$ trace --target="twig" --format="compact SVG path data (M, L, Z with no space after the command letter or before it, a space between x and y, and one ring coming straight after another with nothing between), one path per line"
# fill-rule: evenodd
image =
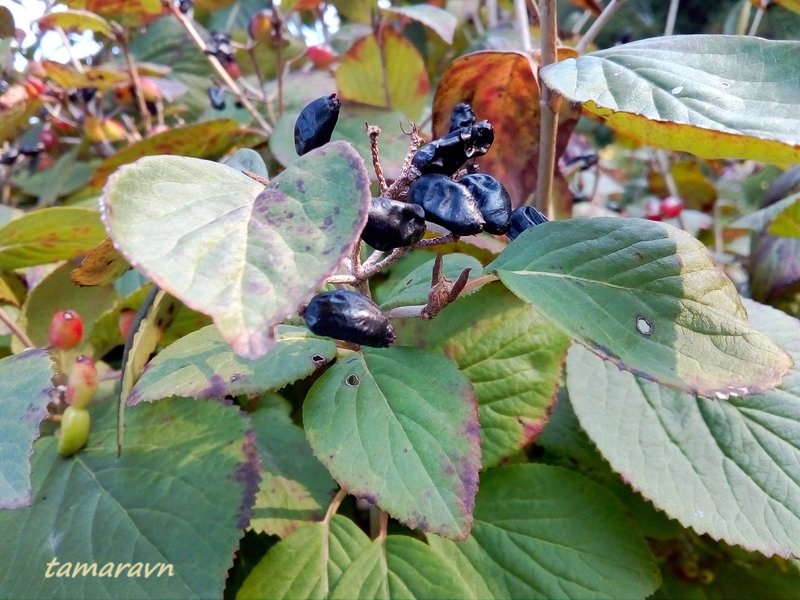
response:
M555 208L552 196L552 184L554 175L558 121L558 107L561 97L553 94L539 77L540 93L540 135L538 173L536 199L537 208L546 214L549 219L554 219ZM556 61L556 5L555 0L540 0L539 9L541 21L541 69Z
M623 4L625 0L611 0L600 15L579 41L575 48L577 52L581 54L585 52L588 45L592 43L596 37Z
M486 0L485 9L486 7L487 21L487 25L489 28L493 28L497 26L498 22L498 9L497 0Z
M55 30L59 36L67 52L70 61L74 68L80 73L85 73L84 66L80 62L75 55L70 41L64 30L58 25Z
M2 321L11 332L14 335L28 348L32 348L36 346L30 338L18 325L1 307L0 310L0 321Z
M370 140L371 154L373 166L379 185L381 194L384 194L388 190L388 185L383 173L379 157L378 142L378 138L381 133L380 127L372 125L372 126L367 123L366 128Z
M116 40L124 55L131 79L131 83L139 112L143 119L144 123L145 131L148 132L152 129L151 115L147 107L141 86L141 81L139 77L138 70L134 62L129 48L127 32L120 27L115 31L116 35Z
M763 0L762 1L761 6L759 6L747 34L749 36L756 36L759 27L763 17L765 13Z
M347 495L347 491L341 488L336 494L329 505L324 518L323 522L328 524L336 513L340 505Z
M194 43L205 55L208 61L217 74L228 87L267 135L272 134L272 127L256 109L237 84L228 73L217 57L206 52L207 46L194 26L192 22L181 13L171 0L162 0L162 4L176 17Z
M680 0L670 0L670 3L664 33L663 35L666 37L673 35L674 31L675 24L677 16Z
M514 0L515 20L516 26L523 50L526 54L530 54L532 48L526 0Z
M573 25L570 31L570 33L574 35L578 35L588 21L592 15L592 11L588 9L585 9L578 18Z

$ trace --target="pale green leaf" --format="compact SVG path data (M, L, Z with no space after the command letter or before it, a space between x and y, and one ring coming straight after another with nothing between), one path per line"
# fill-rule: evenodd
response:
M256 498L253 514L250 521L250 529L285 537L295 530L312 522L322 520L336 490L337 486L326 469L314 456L302 429L296 425L279 409L257 410L251 417L257 436L257 447L261 463L262 478Z
M613 47L556 63L541 70L541 77L548 87L572 101L581 103L586 110L605 119L614 128L642 139L647 143L694 154L704 158L747 158L787 165L800 161L800 133L797 122L800 93L800 42L768 40L750 36L693 35L654 38Z
M765 335L750 326L736 289L701 242L681 230L662 223L640 219L600 218L549 222L525 231L485 270L497 273L502 282L521 298L528 301L572 337L626 369L670 386L708 396L766 390L778 384L793 362L785 352Z
M431 29L448 44L452 44L457 22L457 18L452 13L431 4L417 4L409 6L395 6L382 9L389 14L399 15L420 23Z
M47 414L47 405L50 401L51 379L54 374L50 355L43 349L31 349L20 354L0 359L0 437L0 509L11 509L29 505L31 500L31 457L33 453L33 441L39 437L39 426Z
M119 170L108 183L102 200L104 221L116 245L131 263L188 306L212 317L222 336L239 355L254 358L265 355L274 341L272 329L300 306L337 267L342 257L348 255L366 219L370 196L365 164L347 143L334 142L304 155L264 186L225 165L197 159L172 156L147 157Z
M469 532L480 461L477 409L472 386L449 359L428 351L411 348L395 347L386 349L367 349L340 359L320 377L309 392L304 405L304 423L308 439L315 453L341 486L355 495L370 500L410 527L434 532L450 537L463 539Z
M87 253L104 239L105 234L97 211L88 209L71 207L52 207L30 212L8 223L0 229L0 270L10 270L68 259Z
M333 341L313 337L305 328L282 326L277 327L276 343L266 355L257 359L246 359L235 354L220 336L215 327L209 326L184 336L171 344L153 359L132 390L128 400L129 405L153 401L172 396L186 396L200 399L223 398L227 395L252 395L281 388L312 373L332 360L337 353Z
M567 382L573 407L583 427L615 471L653 503L686 526L730 543L767 554L800 554L799 537L794 533L800 530L800 371L796 365L779 387L763 394L717 401L692 396L637 378L578 346L574 346L567 358ZM749 301L747 306L754 324L789 350L796 364L800 364L800 322L776 310Z
M328 598L331 590L341 575L358 555L371 544L369 538L349 519L336 515L328 522L316 523L299 529L274 546L270 550L254 568L238 592L236 600L260 599L264 598L294 600L300 598L311 600Z

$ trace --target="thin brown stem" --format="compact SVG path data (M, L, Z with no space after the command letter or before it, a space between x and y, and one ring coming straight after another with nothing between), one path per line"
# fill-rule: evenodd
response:
M14 335L21 341L26 348L32 348L36 346L30 338L6 312L0 307L0 320L11 332Z
M747 34L749 36L756 36L759 27L765 13L762 1L762 5L758 8Z
M579 41L575 48L577 52L581 54L585 52L587 47L591 44L600 32L624 3L624 0L611 0L600 15Z
M135 62L129 48L127 32L121 28L117 31L116 40L120 48L124 55L131 79L131 85L137 104L138 109L144 123L145 132L149 132L152 128L151 116L147 106L141 86L141 82Z
M71 42L63 29L58 25L55 30L59 36L65 48L71 64L80 73L84 73L85 71L84 67L77 58L74 53Z
M668 11L667 19L664 32L664 36L667 37L673 35L677 16L680 2L680 0L670 0L670 3Z
M538 174L536 194L536 207L543 212L552 220L555 215L555 205L552 195L552 186L555 168L556 142L558 123L558 107L560 103L560 97L553 94L539 77L540 93L540 136ZM539 9L541 21L541 69L556 61L556 0L540 0Z
M376 126L370 126L367 122L366 127L367 133L370 140L371 155L373 166L379 185L382 196L388 190L388 185L382 170L380 162L378 144L378 138L381 133L380 127Z
M526 0L514 0L515 20L517 30L523 50L526 54L530 54L532 48Z
M334 497L330 503L323 521L325 524L329 524L342 502L347 496L347 491L343 489L339 489L339 490Z
M171 0L162 0L162 3L178 20L193 42L205 55L209 63L216 73L229 89L233 93L262 129L264 133L268 135L272 133L272 127L256 109L238 85L228 73L220 61L212 54L206 52L207 46L192 22L181 13Z

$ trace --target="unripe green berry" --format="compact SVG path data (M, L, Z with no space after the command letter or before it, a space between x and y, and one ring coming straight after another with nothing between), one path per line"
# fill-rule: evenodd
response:
M58 453L66 457L74 454L80 450L88 441L90 426L90 416L88 411L83 408L77 408L73 406L68 406L65 410L62 416L60 434L58 442Z

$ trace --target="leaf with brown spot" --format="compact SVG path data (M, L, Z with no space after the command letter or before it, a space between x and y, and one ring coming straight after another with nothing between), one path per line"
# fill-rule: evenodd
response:
M106 238L88 253L77 268L72 271L70 277L73 283L82 286L93 286L111 283L127 271L131 267L123 256L114 246L111 238Z
M378 37L371 34L356 41L342 57L339 67L336 72L336 81L339 94L343 99L373 106L396 109L404 112L412 120L420 117L430 89L430 85L423 58L411 41L391 28L384 28Z
M443 77L437 89L433 104L433 137L440 137L448 132L451 111L459 102L469 102L476 114L478 120L489 120L495 130L494 144L488 153L477 161L482 170L498 178L507 188L515 206L525 203L526 198L535 191L537 179L540 127L539 88L535 73L537 65L520 52L488 51L470 54L455 60ZM562 153L577 119L577 115L564 113L560 122L557 144L557 157Z
M119 167L145 156L164 154L176 155L199 158L216 158L234 147L249 147L263 140L261 136L252 130L243 127L237 122L231 119L216 119L173 128L144 139L125 148L114 154L100 164L92 181L92 186L97 189L103 186L111 174Z

